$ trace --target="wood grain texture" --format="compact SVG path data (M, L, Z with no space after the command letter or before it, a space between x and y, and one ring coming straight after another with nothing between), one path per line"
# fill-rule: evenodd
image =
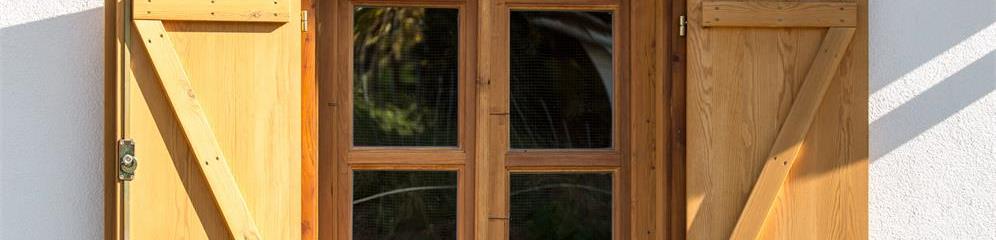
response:
M558 166L562 167L581 166L597 166L622 167L622 158L620 153L615 151L533 151L525 152L516 150L507 153L506 167L554 167Z
M703 0L688 0L689 16L687 102L686 220L685 231L688 239L728 239L773 146L780 128L786 121L792 105L802 88L806 74L812 66L827 30L816 28L779 28L702 27ZM813 122L794 168L760 232L759 239L862 239L867 237L867 129L867 71L866 36L866 1L859 0L855 39L848 48Z
M497 126L492 120L492 112L507 113L491 109L492 96L496 83L493 73L498 70L493 68L496 60L492 55L495 49L488 47L478 49L476 57L477 65L477 73L475 77L477 97L474 102L478 107L475 112L475 120L477 124L475 141L478 147L473 151L477 163L473 169L476 180L474 184L476 190L474 194L476 200L473 215L473 239L485 240L498 233L494 229L501 229L505 226L504 222L498 221L492 222L490 206L494 200L492 192L500 189L495 189L491 182L497 176L492 176L493 168L500 167L492 164L495 158L492 153L493 145L491 134ZM477 13L478 19L475 31L477 36L476 43L480 46L493 46L499 41L496 29L502 29L497 26L498 2L502 0L482 0L477 2Z
M316 59L316 31L313 24L317 22L315 17L317 1L309 0L301 0L301 9L308 12L307 19L301 19L309 22L308 30L301 33L301 93L302 97L301 108L301 145L302 156L301 163L301 228L302 240L318 240L318 176L319 172L318 163L318 110L319 106L317 88Z
M702 3L702 24L706 27L854 27L857 23L857 4L846 2L758 2L711 1Z
M657 160L664 169L657 175L657 182L663 189L658 192L658 198L663 200L658 207L657 225L665 232L660 239L685 239L685 179L685 139L686 77L685 73L686 49L685 44L686 37L679 35L677 24L660 24L657 38L666 41L667 48L659 48L657 52L657 64L660 73L657 77L662 86L656 99L658 105L656 110L658 119L657 138L659 143L655 145L658 153ZM658 16L659 22L679 23L681 16L685 15L685 0L675 0L668 3L663 3L658 6Z
M124 73L126 68L125 61L126 48L124 42L123 9L119 0L104 0L104 7L104 90L104 154L103 158L104 164L103 180L104 202L104 239L115 240L121 239L122 235L121 223L121 190L118 177L117 141L125 137L124 134L122 120L125 113L123 109L123 86L127 85Z
M809 71L804 78L804 82L789 111L788 115L779 131L762 171L751 192L730 239L756 239L767 216L789 173L796 161L807 133L821 104L847 48L855 32L854 28L830 28Z
M217 141L217 158L200 156L195 149L206 145L188 143L188 136L172 108L171 98L166 95L159 76L154 69L152 54L148 54L139 36L145 36L157 41L160 35L132 33L136 40L128 46L134 56L128 64L129 85L133 93L127 98L130 108L126 115L130 123L128 135L137 141L137 154L143 164L132 184L131 198L127 200L131 206L132 229L128 237L132 239L227 239L232 238L218 204L199 165L207 159L209 170L227 163L235 186L244 200L246 211L258 226L258 237L268 239L299 239L301 235L301 130L300 29L298 24L225 23L219 22L169 22L163 26L163 37L172 41L174 55L185 73L192 93L196 93L196 99L210 127L195 134L212 133ZM185 91L178 96L189 96Z
M658 177L665 170L656 155L663 153L656 147L661 142L656 135L660 123L657 117L657 105L665 103L657 101L657 93L662 85L657 76L663 73L656 62L658 46L666 46L666 40L659 38L656 17L658 4L664 4L664 1L650 0L629 0L628 15L628 29L632 34L624 35L630 49L629 62L634 64L623 64L629 67L629 78L616 78L629 80L629 93L622 96L629 96L629 131L629 144L625 145L629 148L628 165L624 170L630 175L622 182L630 189L629 228L621 231L628 231L628 237L618 239L664 239L664 231L657 222L659 216L658 208L664 207L661 192L667 191L666 186L657 181Z
M260 239L259 231L251 215L228 164L205 113L202 108L189 81L183 65L162 22L155 20L140 20L133 22L141 37L139 40L144 44L168 101L191 148L193 154L197 160L197 165L202 173L230 233L233 238Z
M318 114L318 126L319 130L318 145L318 239L336 239L336 200L334 193L336 185L339 154L335 142L340 138L335 135L337 131L336 124L340 121L336 114L337 106L337 92L335 88L338 68L335 64L337 57L338 46L337 29L339 17L336 13L339 1L318 1L317 10L312 14L317 18L314 27L317 41L323 44L316 44L316 69L319 105Z
M297 12L290 12L288 6L293 6L297 9L296 1L288 0L148 0L144 1L133 1L133 18L139 20L170 20L193 21L222 21L245 22L288 22Z
M351 175L354 169L374 169L413 170L422 169L459 171L458 190L460 200L457 204L457 236L469 239L473 238L476 180L478 176L473 172L476 162L477 127L476 82L477 73L476 32L472 32L476 23L476 3L467 1L422 1L416 2L396 0L362 0L358 1L331 1L326 4L319 5L318 22L320 44L318 48L319 56L320 99L325 106L319 125L321 138L319 148L324 150L320 162L320 189L329 189L330 193L320 195L321 217L320 239L350 239L352 235L352 191ZM356 6L405 6L454 8L460 10L458 88L458 147L361 147L352 145L353 76L352 72L353 56L353 15Z

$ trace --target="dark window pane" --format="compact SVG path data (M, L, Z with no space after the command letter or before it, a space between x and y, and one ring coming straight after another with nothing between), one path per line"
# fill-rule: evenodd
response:
M354 146L457 146L458 50L458 10L450 9L407 7L357 7L354 12L353 121Z
M612 146L613 96L613 59L612 14L607 12L552 11L512 11L510 21L510 61L511 147L519 149L554 148L607 148Z
M385 240L404 239L447 240L456 239L457 193L457 172L443 171L355 171L353 178L353 240Z
M577 240L609 240L612 236L612 175L608 173L578 173L576 174L512 174L510 178L511 183L510 192L510 239L515 240L566 239Z

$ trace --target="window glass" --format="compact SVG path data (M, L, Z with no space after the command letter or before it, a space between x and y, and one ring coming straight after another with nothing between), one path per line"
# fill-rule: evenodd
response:
M608 12L574 11L512 11L510 17L510 88L511 148L523 149L594 148L608 148L612 146L613 121L613 47L612 14Z
M458 94L458 9L407 7L357 7L354 12L353 41L353 146L457 146L458 126L457 122Z
M355 171L353 178L353 239L362 240L385 240L404 239L449 240L456 239L457 199L457 173L450 171Z
M510 240L577 239L608 240L612 238L612 175L608 173L530 174L511 174L510 179Z

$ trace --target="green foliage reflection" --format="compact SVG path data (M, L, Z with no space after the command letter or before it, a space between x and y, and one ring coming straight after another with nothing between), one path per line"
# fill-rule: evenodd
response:
M458 53L457 10L407 7L362 7L356 9L354 17L354 43L353 96L354 146L456 146L457 75Z

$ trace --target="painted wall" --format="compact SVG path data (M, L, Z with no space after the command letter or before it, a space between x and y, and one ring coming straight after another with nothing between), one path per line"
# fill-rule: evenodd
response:
M996 239L996 0L939 1L935 0L875 0L870 2L870 147L869 225L872 239ZM103 15L102 0L0 0L0 129L0 239L100 239L102 235L102 113Z
M870 140L869 219L870 236L877 238L956 239L996 239L996 0L971 0L949 1L925 0L872 0L870 7Z
M102 172L103 88L103 0L0 0L0 210L0 239L8 240L25 239L102 239L103 205Z

